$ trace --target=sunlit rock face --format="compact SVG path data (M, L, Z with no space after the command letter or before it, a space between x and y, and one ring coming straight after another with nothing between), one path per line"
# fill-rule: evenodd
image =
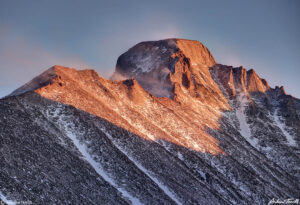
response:
M152 94L158 97L166 97L173 98L176 93L174 94L175 84L178 83L190 89L194 89L197 82L191 79L191 76L198 70L203 67L204 69L215 64L215 61L209 50L202 44L198 41L179 39L165 39L167 40L142 42L133 47L119 57L116 66L116 70L112 78L113 80L123 78L129 78L133 77L148 91Z
M176 97L178 103L168 98L157 98L149 93L134 79L113 82L100 77L94 70L88 70L78 71L74 69L58 66L54 66L39 76L32 80L30 84L36 85L35 81L42 82L43 86L33 91L46 98L66 104L71 105L79 109L107 120L114 124L149 140L166 140L179 145L198 151L215 154L224 153L218 146L218 141L207 132L206 129L219 129L219 124L218 120L221 115L220 109L230 108L228 104L221 102L220 107L204 104L195 98L187 94L188 90L184 87L178 84L176 88L178 94ZM17 93L22 93L23 89L28 90L32 90L27 86L19 88ZM45 73L52 73L50 78L46 80L44 79ZM43 81L49 82L47 85ZM213 84L216 88L218 84ZM197 116L193 112L199 113ZM193 124L198 121L198 124Z
M31 201L35 204L212 204L266 204L273 198L299 198L300 162L300 100L286 94L283 87L272 88L252 70L217 64L207 48L197 41L174 39L151 42L141 42L119 57L116 70L111 80L104 79L93 70L78 70L61 66L54 66L15 91L9 96L0 100L0 201L6 199L18 201Z
M233 97L237 95L236 91L240 92L249 93L263 93L263 95L266 91L270 90L270 88L266 80L259 77L253 69L247 71L246 69L241 66L241 67L234 68L231 66L229 66L218 64L210 68L212 73L217 76L222 83L227 93L228 93L230 97Z

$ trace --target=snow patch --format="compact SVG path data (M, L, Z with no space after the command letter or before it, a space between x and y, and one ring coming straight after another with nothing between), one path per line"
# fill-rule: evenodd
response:
M135 74L140 72L143 73L147 73L153 70L154 69L158 68L161 64L162 63L161 54L162 53L164 53L168 50L166 48L162 48L161 51L161 53L156 51L146 50L145 51L147 54L146 58L143 54L144 53L139 53L135 58L130 57L132 58L130 60L136 64L136 69L131 72L135 73Z
M150 139L150 140L155 141L156 141L157 137L153 135L149 132L148 131L142 124L135 122L134 122L129 118L125 115L119 115L130 124L135 126L139 131Z
M203 171L199 170L199 172L201 176L204 180L205 181L207 181L206 175Z
M284 123L283 124L278 115L278 110L276 109L274 113L274 118L277 125L285 136L287 140L287 143L291 146L295 146L297 147L296 141L295 141L293 136L292 136L286 131Z
M177 152L177 154L178 158L182 161L184 161L184 159L183 155L179 152Z
M255 138L251 137L251 131L249 126L247 122L247 117L245 113L245 109L248 103L247 95L240 93L239 97L238 95L238 100L240 104L237 108L236 111L236 116L239 122L240 128L240 133L253 147L257 148L258 140Z
M0 199L4 202L9 205L16 205L16 202L8 199L4 196L2 192L0 192Z

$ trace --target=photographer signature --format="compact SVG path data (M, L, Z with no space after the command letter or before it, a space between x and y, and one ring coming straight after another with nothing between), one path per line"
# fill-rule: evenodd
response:
M285 199L281 200L283 199L276 199L274 198L270 201L269 201L268 205L275 204L299 204L299 199L292 199L294 198Z

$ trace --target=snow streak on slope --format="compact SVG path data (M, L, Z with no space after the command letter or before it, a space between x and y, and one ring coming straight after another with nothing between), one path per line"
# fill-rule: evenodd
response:
M237 108L236 111L236 115L240 125L240 133L252 146L256 148L257 146L257 139L251 137L251 131L249 126L247 122L247 117L245 113L245 109L247 105L248 102L247 97L245 94L240 93L240 94L238 97L240 104Z
M170 191L168 187L167 187L159 181L156 177L152 176L151 175L148 170L143 167L140 163L133 159L133 157L131 156L122 148L116 143L115 142L112 136L103 128L101 129L105 134L111 141L114 145L116 147L125 155L129 158L128 159L134 163L136 167L137 167L151 179L163 192L175 202L178 204L183 204L181 203L180 203L175 195Z
M285 130L285 126L281 121L278 115L278 110L275 110L274 114L274 118L276 123L281 130L282 132L286 137L287 141L290 146L297 146L296 142L293 137L294 136L292 136Z
M94 169L102 178L109 183L119 191L121 192L123 196L130 199L130 201L134 204L142 204L138 199L130 195L128 192L121 188L118 188L114 181L107 175L99 164L94 160L93 159L91 155L87 152L86 147L85 145L80 143L79 141L73 133L69 131L67 131L67 136L72 140L74 144L83 156L84 158Z
M17 203L11 200L8 200L2 193L1 191L0 193L0 199L4 202L9 205L14 205Z
M72 140L73 143L82 155L83 157L93 168L103 179L119 191L123 196L131 201L133 205L138 205L142 204L139 200L131 195L125 190L122 188L118 187L118 186L114 181L114 180L110 178L99 163L94 160L92 156L88 153L86 145L80 142L80 141L74 133L74 125L63 120L62 119L63 116L58 114L60 112L58 108L55 113L56 117L60 118L59 119L60 124L68 137Z

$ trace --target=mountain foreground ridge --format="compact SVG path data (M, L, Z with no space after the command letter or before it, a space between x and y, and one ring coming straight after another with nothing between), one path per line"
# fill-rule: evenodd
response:
M93 70L78 70L61 66L53 66L0 101L0 164L0 195L12 200L21 201L28 200L38 204L52 203L65 204L243 204L266 204L272 199L300 198L300 151L299 147L300 135L300 100L286 94L283 87L271 88L265 79L261 79L253 69L247 70L242 67L233 67L216 63L210 51L199 41L180 39L166 39L166 40L142 42L136 45L120 56L117 61L116 69L110 80L101 77Z

